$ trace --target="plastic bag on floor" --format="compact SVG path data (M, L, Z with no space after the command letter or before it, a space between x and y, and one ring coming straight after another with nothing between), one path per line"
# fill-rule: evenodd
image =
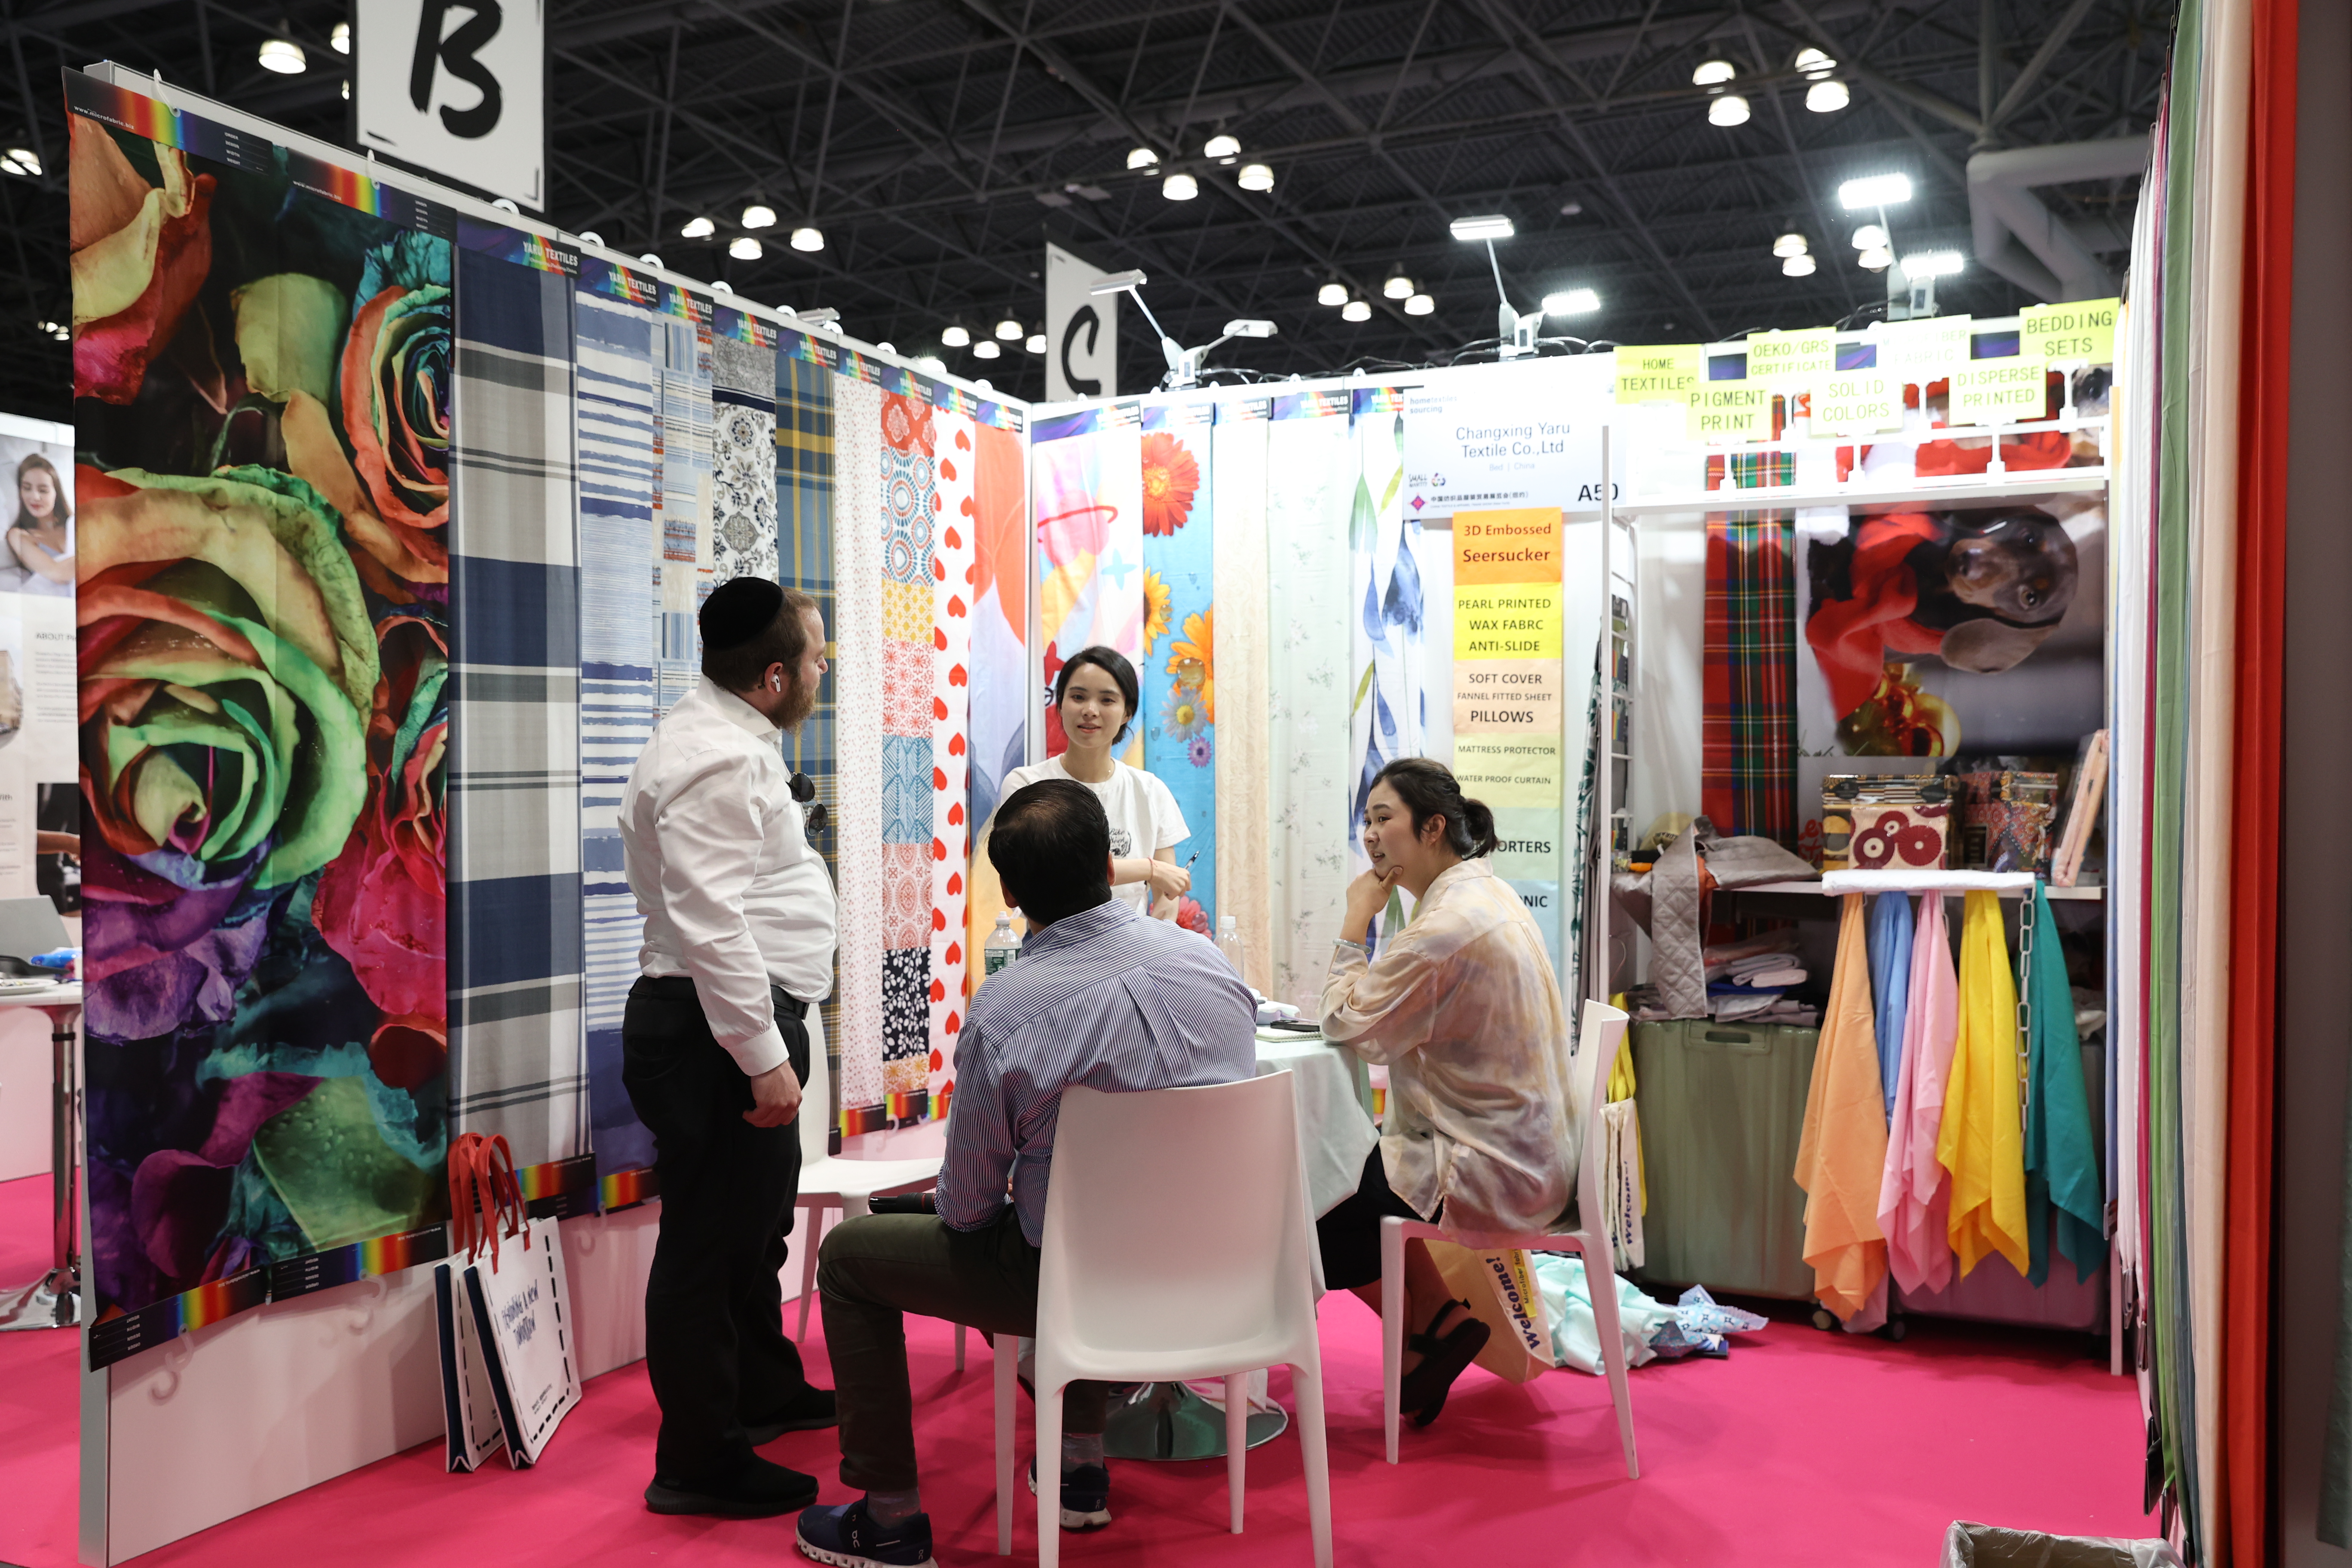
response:
M1548 1316L1556 1363L1599 1374L1601 1371L1598 1333L1591 1301L1583 1258L1574 1256L1545 1253L1534 1255L1533 1265ZM1612 1275L1616 1289L1627 1366L1638 1366L1655 1358L1650 1343L1656 1332L1675 1321L1675 1309L1654 1300L1629 1280Z
M2001 1529L1968 1521L1956 1521L1948 1528L1940 1568L2180 1568L2180 1558L2165 1541L2064 1537Z

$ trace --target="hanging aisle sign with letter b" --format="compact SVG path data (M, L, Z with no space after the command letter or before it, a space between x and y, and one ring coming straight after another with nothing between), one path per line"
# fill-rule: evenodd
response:
M545 207L545 26L544 0L358 0L355 38L359 144L537 211Z

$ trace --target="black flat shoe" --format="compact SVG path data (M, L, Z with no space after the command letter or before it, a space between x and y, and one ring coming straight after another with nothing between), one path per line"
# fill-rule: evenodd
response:
M837 1426L836 1401L834 1391L811 1387L784 1406L760 1420L744 1423L749 1441L754 1448L774 1441L786 1433L830 1428Z
M669 1515L711 1515L734 1518L764 1518L797 1511L814 1503L819 1485L814 1478L754 1457L747 1467L723 1486L688 1484L658 1476L646 1489L645 1498L649 1511Z
M1425 1332L1408 1336L1407 1348L1422 1352L1424 1360L1402 1379L1400 1394L1400 1410L1412 1412L1414 1426L1424 1428L1440 1415L1453 1383L1484 1348L1491 1337L1490 1327L1473 1314L1443 1338ZM1469 1312L1469 1303L1461 1300L1454 1303Z

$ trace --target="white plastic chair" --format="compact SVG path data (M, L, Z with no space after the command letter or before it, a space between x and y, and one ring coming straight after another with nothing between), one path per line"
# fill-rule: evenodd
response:
M1386 1216L1381 1227L1383 1377L1383 1417L1388 1463L1400 1462L1402 1362L1404 1347L1405 1243L1414 1237L1445 1240L1479 1252L1517 1249L1580 1254L1583 1257L1603 1364L1614 1403L1628 1477L1639 1476L1612 1249L1601 1196L1609 1190L1601 1167L1605 1139L1601 1123L1608 1080L1626 1028L1628 1015L1601 1002L1585 1001L1575 1065L1582 1080L1579 1108L1584 1126L1573 1230L1551 1233L1464 1232L1444 1226Z
M796 1206L807 1215L796 1239L803 1261L797 1341L805 1341L825 1212L837 1209L845 1218L869 1214L872 1197L925 1191L934 1187L943 1161L939 1158L866 1161L839 1158L827 1154L830 1097L829 1070L819 1013L813 1007L808 1015L812 1070L803 1090L803 1112L796 1120L803 1158ZM961 1372L965 1367L966 1328L956 1326L954 1370Z
M1039 1565L1058 1564L1062 1393L1072 1380L1170 1382L1219 1376L1224 1380L1230 1531L1242 1532L1249 1373L1281 1363L1291 1368L1316 1568L1330 1568L1333 1549L1319 1351L1310 1267L1316 1242L1307 1203L1290 1072L1231 1084L1118 1094L1073 1086L1063 1092L1043 1236L1034 1366ZM1015 1338L995 1339L994 1405L999 1553L1011 1552L1015 1478Z

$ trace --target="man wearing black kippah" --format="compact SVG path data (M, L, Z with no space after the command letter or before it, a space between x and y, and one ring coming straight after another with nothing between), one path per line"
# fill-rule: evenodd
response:
M624 1080L639 1118L655 1135L663 1215L646 1293L646 1363L662 1416L647 1507L663 1513L765 1517L803 1507L817 1495L814 1478L760 1458L752 1448L786 1432L834 1426L834 1394L809 1386L797 1349L782 1332L781 1279L801 1166L798 1117L820 1003L831 990L835 929L835 892L792 794L778 740L813 711L826 668L824 628L814 600L771 582L741 577L715 588L700 613L703 679L665 716L634 768L619 809L626 879L646 921L640 972L624 1013Z

